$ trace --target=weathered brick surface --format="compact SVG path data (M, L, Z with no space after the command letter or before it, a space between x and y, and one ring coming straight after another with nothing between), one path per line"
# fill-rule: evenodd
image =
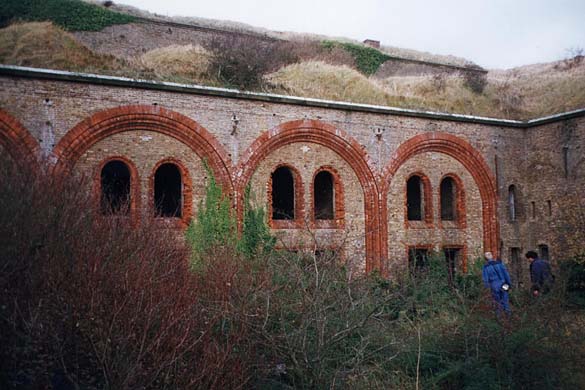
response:
M455 248L467 248L467 255L476 258L482 255L483 249L483 222L481 197L478 187L469 171L459 162L454 158L444 154L435 152L428 152L415 155L400 166L393 176L388 189L387 209L388 219L388 232L387 239L389 266L391 270L395 268L404 268L407 264L405 254L409 247L426 248L439 251L444 247ZM459 184L464 193L464 204L459 210L460 221L441 221L440 214L440 182L447 175L458 178ZM407 221L406 210L406 182L413 173L426 176L428 183L425 187L426 209L430 211L425 221ZM468 260L462 255L463 262ZM461 223L461 221L470 221L470 223Z
M132 162L137 177L135 215L142 221L152 221L152 176L156 165L170 158L179 165L185 178L185 197L191 196L186 215L193 215L204 190L206 180L202 160L206 160L221 184L227 189L241 219L243 191L250 181L259 203L268 206L270 172L281 163L293 167L298 171L302 225L315 228L317 241L332 243L346 241L343 248L344 257L361 269L386 271L405 264L407 247L413 245L439 248L445 245L462 248L468 260L485 250L500 251L506 261L511 248L521 248L522 253L541 244L548 244L553 261L565 252L559 240L565 222L560 211L569 207L563 200L572 193L582 193L585 186L585 116L530 128L517 128L505 126L362 111L356 111L199 94L8 76L0 76L0 152L14 154L18 159L44 152L52 152L59 171L83 172L95 178L105 160L120 157ZM311 219L313 178L318 169L329 167L343 187L343 205L336 204L336 210L343 210L343 220L334 226L316 226ZM417 171L429 179L432 212L422 227L405 223L405 187L407 178ZM441 223L439 216L439 182L446 175L452 175L462 190L463 220ZM295 225L274 230L288 246L310 248L312 237L299 223ZM508 221L507 188L514 184L518 191L518 220ZM239 119L236 127L231 119L235 113Z
M365 228L364 195L358 178L351 168L349 164L333 151L321 145L307 142L294 142L273 150L261 160L250 180L257 206L268 207L268 214L271 214L269 203L271 188L270 176L277 167L285 165L293 169L297 178L295 200L302 202L296 210L294 223L284 224L294 221L271 221L272 227L276 228L275 232L280 239L279 246L288 248L313 250L323 248L341 248L346 260L361 269L366 266L364 262L366 242L364 234ZM338 210L337 216L343 218L331 226L315 225L313 218L312 192L313 180L315 173L325 167L335 167L342 192L352 194L352 197L344 197L344 205L342 210ZM308 231L314 232L313 237Z

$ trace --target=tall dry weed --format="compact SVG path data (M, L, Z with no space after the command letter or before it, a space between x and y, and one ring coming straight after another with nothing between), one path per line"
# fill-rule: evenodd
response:
M309 61L296 64L289 65L265 77L265 81L275 88L294 95L332 100L347 101L370 104L385 105L387 101L386 94L380 88L373 84L364 76L357 71L346 66L337 66L318 61Z
M198 83L202 83L215 86L217 82L211 74L210 70L211 58L212 54L200 45L173 45L166 47L158 48L150 51L144 54L140 57L140 63L145 67L151 70L158 77L168 80Z

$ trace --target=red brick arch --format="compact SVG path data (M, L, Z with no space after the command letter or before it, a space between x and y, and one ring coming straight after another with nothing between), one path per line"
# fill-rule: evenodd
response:
M479 190L482 202L483 230L483 244L486 251L498 252L499 242L499 228L497 216L497 197L495 177L481 154L466 141L453 135L445 133L433 132L418 135L401 144L390 160L383 172L381 188L382 192L382 219L387 222L387 199L390 181L402 164L415 155L427 152L434 152L443 153L457 160L466 168L473 178ZM382 254L387 257L387 240L382 238ZM382 223L384 230L383 237L387 238L387 223Z
M53 152L56 159L56 168L57 172L69 170L73 167L85 151L100 140L121 132L137 130L145 130L160 133L174 138L187 145L202 159L206 160L217 180L227 193L232 193L233 189L231 178L231 160L222 145L208 131L193 120L179 113L155 105L134 105L118 107L98 112L78 124L65 135L54 148Z
M39 155L40 147L37 141L20 122L6 111L0 109L0 145L11 157L19 166L26 167L33 167L37 165Z
M239 217L243 212L243 196L245 188L261 161L276 149L291 143L302 142L316 143L332 150L348 163L357 176L364 193L364 201L366 240L366 272L380 268L380 219L378 211L378 189L376 177L370 161L363 147L355 140L344 132L333 126L317 120L299 120L284 123L272 129L261 134L244 153L235 171L234 182L236 190L236 202Z

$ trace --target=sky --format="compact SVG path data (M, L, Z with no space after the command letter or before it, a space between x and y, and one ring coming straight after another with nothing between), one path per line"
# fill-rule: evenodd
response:
M166 16L191 16L240 22L277 31L289 31L320 34L336 37L345 37L362 41L366 39L378 40L384 45L418 50L438 54L462 57L488 69L505 69L523 65L554 61L569 57L577 49L585 49L585 0L377 0L295 0L289 1L267 0L190 0L117 0L117 4L125 4Z

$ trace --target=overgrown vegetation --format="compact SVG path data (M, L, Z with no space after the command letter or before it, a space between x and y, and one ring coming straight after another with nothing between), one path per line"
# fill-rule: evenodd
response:
M354 57L357 68L359 71L367 76L374 74L382 64L392 57L389 56L374 48L351 43L330 41L323 41L323 46L330 50L336 47L340 46Z
M219 37L213 40L208 47L213 53L211 64L212 72L227 86L241 89L256 90L260 89L263 75L273 71L286 64L294 62L298 59L291 49L291 45L281 41L262 41L250 36L231 35L227 37Z
M131 16L111 11L95 5L86 3L79 0L3 0L0 4L0 27L6 27L10 22L21 21L51 21L65 29L71 31L98 31L108 26L119 24L124 24L134 22L135 18Z
M15 24L0 30L0 61L5 64L34 67L59 69L73 71L81 71L113 74L129 68L127 63L112 56L96 54L81 44L70 34L48 22L36 22L34 23Z
M179 242L147 224L134 227L123 218L103 217L92 209L91 191L78 191L91 183L15 168L3 160L0 166L0 323L0 388L165 389L222 388L364 388L381 389L416 388L483 389L582 388L585 384L582 362L585 344L582 334L585 313L575 305L567 306L564 285L575 280L561 274L552 293L535 300L526 292L513 290L513 316L509 320L497 318L479 278L480 264L470 264L468 274L458 274L450 283L444 258L434 257L417 274L394 275L392 282L372 275L356 275L332 252L255 251L245 255L222 242L201 254L198 272L190 271L189 254ZM226 219L223 198L211 179L207 194L218 211L213 218ZM213 230L233 232L233 228L216 228L230 223L210 224ZM251 220L264 220L260 213Z
M140 57L140 61L144 68L151 70L156 77L162 79L176 82L206 84L211 85L220 85L215 79L214 74L211 70L211 60L212 56L210 52L201 46L195 46L191 45L181 46L174 45L174 46L165 47L151 50L145 53Z
M15 24L0 30L0 62L8 64L105 74L135 78L219 86L332 100L514 119L527 119L580 108L585 104L585 63L578 54L573 60L506 71L491 71L485 76L478 72L444 73L432 75L390 77L384 78L377 74L365 76L384 60L375 49L353 44L301 40L288 42L259 39L249 36L234 36L203 42L201 46L172 46L153 49L137 57L119 58L95 52L80 43L74 35L47 22ZM365 62L371 65L368 71L359 71Z

